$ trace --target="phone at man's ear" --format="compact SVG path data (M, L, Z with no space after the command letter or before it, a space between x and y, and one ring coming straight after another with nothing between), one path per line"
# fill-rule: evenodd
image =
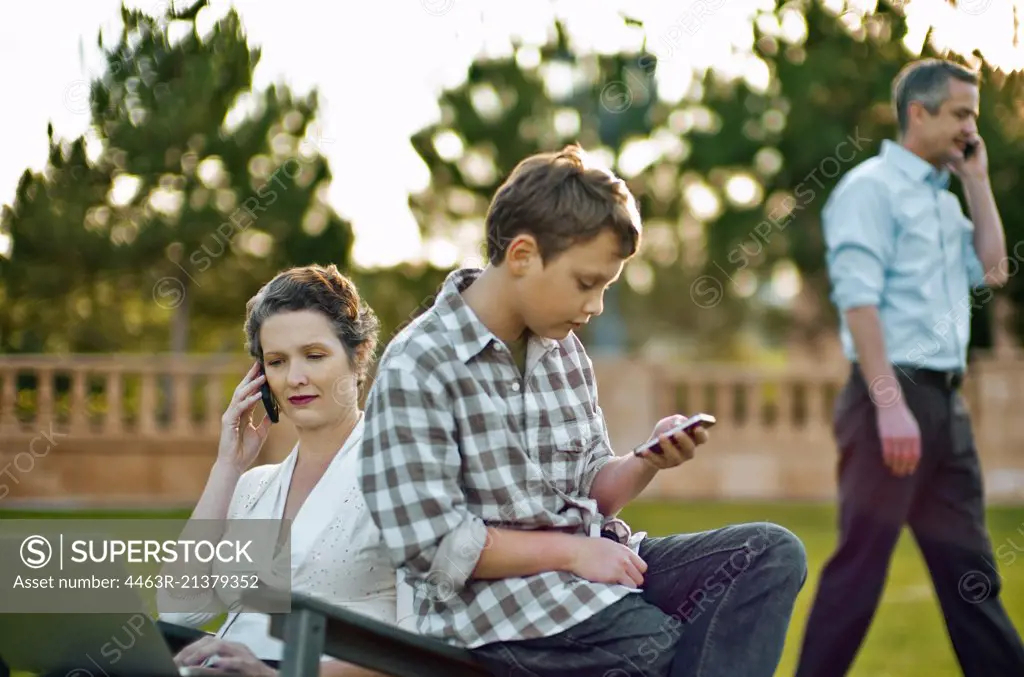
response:
M974 155L977 150L977 142L967 142L964 152L964 159L970 159Z
M265 378L261 386L261 397L263 404L268 416L272 423L277 423L279 420L279 413L277 404L270 389L268 381ZM261 358L260 363L260 373L265 375L264 364Z

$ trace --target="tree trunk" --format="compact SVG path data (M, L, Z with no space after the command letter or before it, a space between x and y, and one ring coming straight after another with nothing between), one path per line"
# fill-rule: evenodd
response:
M188 353L189 335L189 320L191 301L191 291L190 280L183 270L175 274L176 288L180 291L180 297L174 297L176 304L173 309L173 313L171 321L170 350L175 355ZM172 379L168 374L161 378L162 404L159 408L161 421L165 424L172 420L173 396L173 384Z
M189 334L189 319L191 300L189 279L185 273L181 272L176 276L181 292L181 299L174 309L171 325L170 350L176 354L182 354L188 352Z

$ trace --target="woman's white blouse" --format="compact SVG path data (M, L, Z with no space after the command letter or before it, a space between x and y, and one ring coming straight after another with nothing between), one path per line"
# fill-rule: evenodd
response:
M391 565L377 529L368 512L359 486L357 454L363 431L363 420L361 416L354 429L293 519L290 534L291 589L385 622L410 628L411 595L405 585L396 585L396 574ZM241 476L234 491L228 513L228 519L281 519L298 451L297 445L283 462L254 467ZM227 640L246 644L258 658L281 660L283 643L269 635L269 617L261 612L229 613L217 635ZM162 613L159 618L169 622L196 627L211 621L218 614L198 611L194 613Z

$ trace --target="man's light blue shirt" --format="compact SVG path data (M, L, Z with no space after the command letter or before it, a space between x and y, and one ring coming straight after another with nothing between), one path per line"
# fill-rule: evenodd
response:
M984 270L973 245L974 224L965 216L958 199L948 190L949 172L941 171L895 142L885 140L878 155L861 163L842 178L823 209L823 223L833 300L840 312L840 334L845 355L852 361L858 360L844 311L857 306L877 306L889 359L892 364L939 370L965 369L970 330L972 287L984 286Z

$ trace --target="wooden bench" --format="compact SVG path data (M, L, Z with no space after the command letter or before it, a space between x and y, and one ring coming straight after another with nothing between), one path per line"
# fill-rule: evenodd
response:
M477 663L468 650L449 645L439 640L424 637L346 609L331 605L300 593L290 593L291 611L286 613L272 610L284 608L282 604L262 606L274 600L281 601L283 592L262 591L245 596L244 603L258 609L265 608L271 617L270 635L284 642L284 651L279 669L280 677L317 677L321 654L397 677L489 677L490 673Z

